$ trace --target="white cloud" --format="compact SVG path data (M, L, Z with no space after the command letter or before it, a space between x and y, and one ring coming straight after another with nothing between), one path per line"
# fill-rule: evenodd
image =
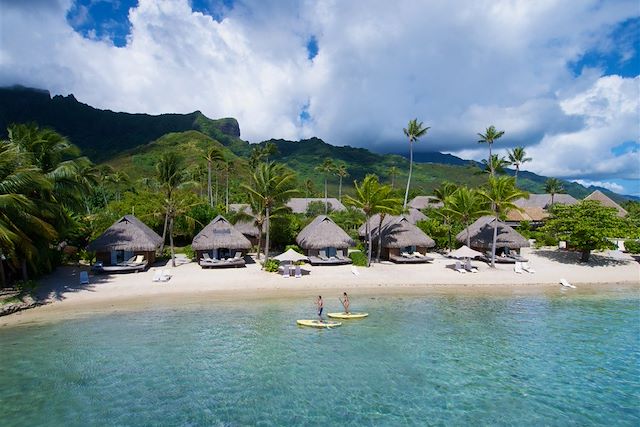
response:
M627 140L639 140L631 109L637 110L638 80L604 77L599 69L585 69L580 76L574 76L567 66L591 48L611 45L607 36L615 25L638 14L635 0L614 2L549 0L541 1L387 1L237 1L219 22L206 15L192 11L188 0L142 0L130 12L131 32L126 46L118 49L105 40L89 40L74 32L65 19L71 0L42 2L38 5L0 0L0 84L18 83L51 89L52 93L73 93L82 101L101 108L134 112L188 112L199 109L212 118L230 116L238 118L244 138L254 142L269 138L320 137L331 143L366 146L381 150L405 146L402 129L410 118L417 117L433 128L417 149L465 153L477 158L485 149L477 144L476 134L492 124L506 131L503 146L526 145L534 158L530 170L551 175L594 178L613 175L638 178L637 153L617 158L609 150ZM308 60L305 44L312 34L318 41L319 53L313 61ZM298 116L307 102L311 120L302 122Z
M617 193L623 193L625 188L621 185L612 182L600 181L578 180L573 180L573 181L586 187L595 186L604 188Z

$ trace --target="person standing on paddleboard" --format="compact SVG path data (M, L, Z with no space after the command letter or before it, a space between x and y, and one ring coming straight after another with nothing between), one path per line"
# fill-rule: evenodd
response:
M318 297L316 301L316 304L318 311L319 322L323 322L322 316L323 306L323 301L321 296L318 296Z
M344 312L345 314L349 314L350 312L350 301L348 296L346 292L344 292L343 295L343 299L338 298L341 302L344 308Z

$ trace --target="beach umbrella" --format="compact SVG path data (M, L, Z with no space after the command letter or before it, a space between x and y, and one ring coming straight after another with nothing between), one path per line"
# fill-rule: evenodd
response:
M281 262L290 262L307 261L308 259L307 257L303 255L292 249L290 249L277 256L276 256L272 258Z
M484 254L472 249L465 245L463 245L463 246L449 253L450 258L451 257L458 258L475 258L476 256L480 256Z

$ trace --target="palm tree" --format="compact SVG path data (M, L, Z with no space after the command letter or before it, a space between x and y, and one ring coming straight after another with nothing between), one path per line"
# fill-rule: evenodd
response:
M173 215L175 211L172 208L174 204L173 196L175 191L183 181L182 164L181 158L174 152L167 152L162 154L156 166L156 172L159 183L165 194L165 217L160 252L163 252L168 227L173 220ZM175 258L172 235L170 232L170 244L172 264L175 268Z
M311 179L307 179L304 183L305 194L307 198L315 197L315 187L313 182Z
M545 181L545 185L544 189L546 193L551 195L551 201L550 206L552 206L554 202L554 198L555 194L561 193L565 191L562 183L559 179L555 178L549 178Z
M262 154L264 158L267 163L269 162L269 157L274 155L278 153L278 149L276 144L273 142L267 142L263 148L262 149Z
M126 172L122 171L116 171L113 173L106 177L107 182L113 184L115 200L120 202L121 190L122 188L130 183L130 179Z
M510 164L505 157L499 156L493 153L488 160L483 158L482 163L484 166L484 171L488 173L492 176L496 174L501 174L505 172L505 168Z
M266 237L265 248L265 264L268 260L269 248L269 239L270 215L275 209L280 208L292 197L298 193L295 188L295 174L283 165L270 162L259 164L251 177L251 181L250 185L243 184L242 187L248 192L253 212L257 215L264 215L264 223L266 227L265 233ZM260 234L262 234L262 230L259 226Z
M335 167L335 173L339 178L339 201L342 201L342 180L349 175L345 164L341 164Z
M449 198L455 193L458 188L458 186L452 182L444 181L438 188L434 189L434 195L437 201L442 202L443 207L447 207L449 202ZM450 213L442 211L436 211L442 216L444 224L447 229L448 239L448 249L451 250L452 248L451 221L451 217Z
M527 193L520 190L515 187L515 181L512 177L504 176L498 177L490 176L487 188L480 193L485 200L490 203L493 211L494 219L494 224L492 248L491 266L495 268L495 258L497 235L498 222L500 218L511 210L522 210L513 203L519 198L528 197Z
M335 165L331 158L326 158L323 163L315 168L316 171L322 173L324 176L324 188L325 210L325 214L329 213L328 212L328 176L334 171Z
M417 119L410 120L407 127L403 129L404 134L408 137L409 141L410 151L410 165L409 172L406 189L403 206L403 210L407 209L406 208L409 191L412 172L413 156L413 143L426 134L430 127L423 128L423 122L418 123Z
M391 186L393 190L395 187L395 179L398 174L399 171L398 168L394 165L389 168L389 176L391 179Z
M469 227L472 222L481 216L491 214L491 211L487 208L485 200L477 191L464 187L459 187L452 195L448 197L446 205L443 209L444 212L449 214L454 218L461 222L467 229L467 246L470 247L470 232Z
M493 158L492 157L492 144L498 139L504 135L504 131L497 131L495 127L492 125L486 129L485 134L477 133L480 138L478 142L481 143L487 143L489 146L489 159ZM493 176L495 175L495 171L493 168L493 164L489 161L490 169L490 175Z
M376 214L388 213L392 213L397 210L400 200L391 196L392 188L388 186L380 184L376 175L367 175L360 186L356 181L354 181L355 191L355 197L346 196L346 204L362 210L365 215L365 223L368 245L367 267L371 265L372 251L372 237L370 223L371 217Z
M530 157L526 157L526 153L524 147L514 147L513 150L508 151L508 157L510 164L515 166L516 170L515 175L515 181L517 186L517 179L519 170L521 165L532 160Z
M224 158L223 154L219 147L212 146L207 149L204 158L207 162L207 192L209 205L212 207L214 206L214 201L212 191L212 165L217 162L223 162ZM216 195L217 197L217 190Z

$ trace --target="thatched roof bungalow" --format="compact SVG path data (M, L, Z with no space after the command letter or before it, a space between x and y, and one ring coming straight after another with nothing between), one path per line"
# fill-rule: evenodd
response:
M258 228L253 220L238 220L233 226L236 230L243 234L251 243L252 247L258 244L258 240L260 233Z
M370 219L373 249L377 250L378 239L381 237L381 258L390 260L396 262L424 262L432 259L425 256L427 250L435 246L435 242L419 228L415 225L404 215L397 216L389 215L385 215L382 222L382 226L380 228L380 215L375 215ZM366 222L359 230L359 235L366 239ZM412 255L407 258L407 254Z
M302 214L306 214L309 204L313 202L321 202L324 206L325 200L324 198L291 198L285 205L290 208L293 213ZM345 211L346 207L336 198L327 198L326 200L330 211Z
M162 243L162 238L144 223L132 215L126 215L118 220L88 245L87 249L92 252L96 252L96 260L106 266L113 266L126 261L134 256L143 255L147 265L155 262L155 254Z
M470 247L481 252L492 249L494 223L495 219L493 216L483 216L469 226L470 238ZM529 247L529 241L510 226L501 221L498 222L496 249L497 254L504 252L504 247L519 253L520 248ZM466 245L467 239L467 229L463 229L456 237L457 241Z
M615 208L618 212L618 217L624 217L627 215L627 211L614 201L599 190L595 190L595 191L585 198L584 200L594 200L600 202L603 206L607 207L611 207Z
M230 259L241 259L244 254L251 246L251 242L227 220L223 216L218 215L193 238L192 247L196 254L196 259L200 260L205 259L221 260ZM241 264L244 265L244 259Z
M421 210L427 208L440 208L444 206L442 202L438 198L434 196L417 196L409 202L408 205L411 208Z
M536 208L547 209L550 207L552 198L551 194L546 193L544 194L529 194L529 198L521 198L514 201L515 205L521 208ZM554 194L553 199L553 204L575 205L579 201L568 194Z
M349 246L354 245L354 242L348 234L327 216L323 215L318 215L311 223L301 230L296 239L297 244L303 249L312 263L323 264L337 264L351 262L347 256Z

